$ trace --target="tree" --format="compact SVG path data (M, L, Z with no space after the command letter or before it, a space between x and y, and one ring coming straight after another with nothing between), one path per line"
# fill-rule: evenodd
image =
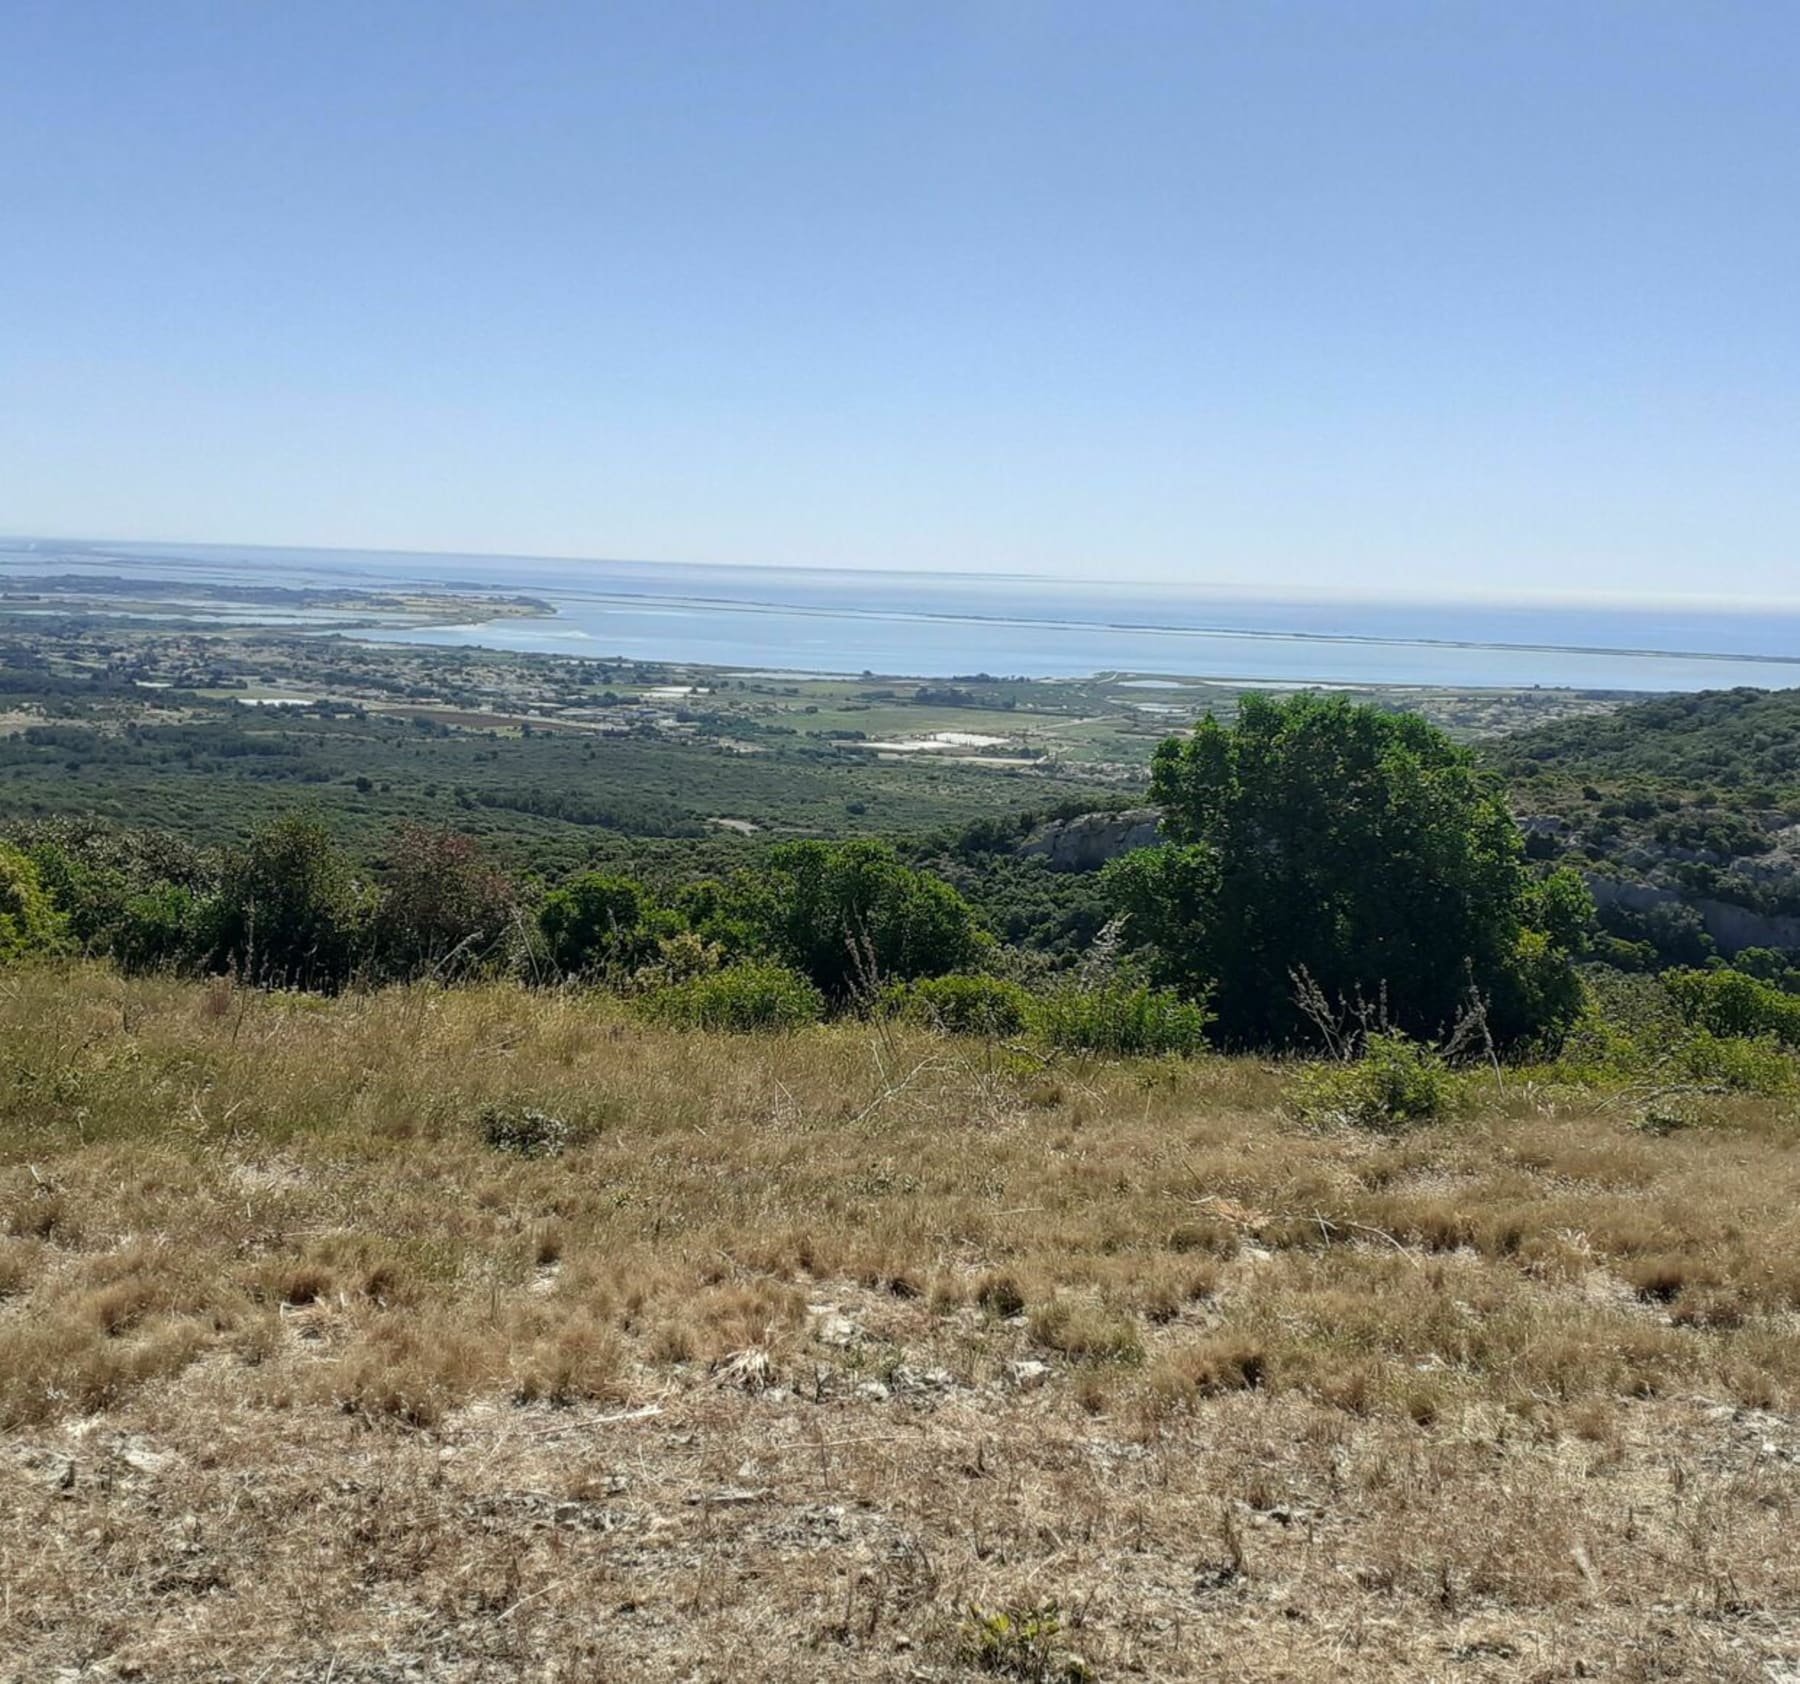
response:
M808 977L835 1004L873 993L885 984L971 968L983 958L989 944L972 907L947 882L902 864L888 845L867 839L834 844L807 840L773 849L768 870L753 887L745 916L776 956Z
M238 971L262 986L334 990L347 981L360 954L368 896L326 826L313 816L289 815L267 824L226 860L216 910L213 964Z
M538 912L538 926L552 964L565 975L580 976L635 969L654 955L659 937L678 932L681 921L653 904L647 889L633 878L595 871L579 875L546 896Z
M388 975L410 977L434 970L466 974L482 967L513 922L517 899L512 881L488 856L476 839L460 832L411 824L401 827L389 850L389 870L373 920L374 947L379 965Z
M1222 1039L1237 1045L1284 1045L1303 1038L1306 1026L1295 1000L1295 977L1304 972L1332 1002L1385 1001L1389 1022L1418 1035L1443 1035L1477 991L1489 1004L1491 1027L1504 1039L1551 1027L1576 999L1567 961L1545 933L1528 930L1529 913L1544 905L1562 935L1584 924L1566 881L1534 897L1520 837L1495 783L1478 771L1470 755L1421 718L1305 695L1282 702L1247 695L1231 729L1208 717L1186 739L1170 738L1154 754L1152 788L1169 844L1130 854L1109 868L1109 882L1139 939L1149 942L1154 974L1191 994L1210 993Z

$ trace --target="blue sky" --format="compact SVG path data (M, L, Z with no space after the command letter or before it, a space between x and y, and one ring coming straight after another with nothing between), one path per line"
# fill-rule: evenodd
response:
M1658 0L1245 0L1245 4L881 3L220 3L0 3L0 531L786 564L953 568L1368 590L1800 593L1800 5Z

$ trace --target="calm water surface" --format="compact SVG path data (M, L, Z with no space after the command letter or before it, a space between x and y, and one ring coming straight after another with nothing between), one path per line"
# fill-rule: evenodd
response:
M521 593L553 603L556 617L358 634L389 641L794 670L947 676L974 672L1056 678L1117 671L1268 681L1518 687L1532 685L1646 691L1800 684L1800 611L1351 600L1308 595L1255 597L1198 586L1102 585L1030 578L695 566L650 563L140 544L44 545L29 553L0 550L0 574L100 573L212 583Z

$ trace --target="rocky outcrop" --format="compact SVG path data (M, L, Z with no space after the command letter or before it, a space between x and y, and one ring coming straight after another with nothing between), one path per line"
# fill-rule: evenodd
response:
M1729 902L1684 895L1674 890L1640 882L1626 882L1592 873L1583 873L1597 906L1620 905L1633 912L1645 912L1658 905L1685 904L1694 908L1720 952L1729 958L1747 947L1800 948L1800 917L1764 914Z
M1159 840L1160 816L1155 808L1092 813L1042 824L1016 846L1020 856L1044 858L1052 869L1060 871L1093 871L1125 852L1155 844Z

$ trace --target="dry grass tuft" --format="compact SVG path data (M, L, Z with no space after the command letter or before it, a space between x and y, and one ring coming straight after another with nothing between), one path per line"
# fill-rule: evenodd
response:
M1243 1337L1221 1336L1201 1340L1166 1352L1151 1379L1154 1396L1166 1404L1186 1405L1232 1391L1255 1390L1269 1377L1269 1355L1259 1343Z

